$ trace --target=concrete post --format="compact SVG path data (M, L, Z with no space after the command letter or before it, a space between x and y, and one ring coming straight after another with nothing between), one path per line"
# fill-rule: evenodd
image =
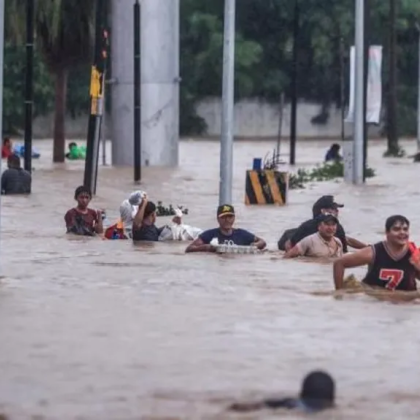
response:
M179 0L141 0L141 87L142 129L141 133L142 143L142 158L144 166L176 166L178 162L179 120L179 8ZM130 105L134 101L130 99Z
M134 40L133 7L134 1L126 0L112 0L111 11L111 68L113 83L110 85L112 98L112 116L111 121L112 129L111 133L112 145L112 164L118 166L133 166L134 162L133 154L134 144L134 126L133 122L134 116L134 75L133 56Z

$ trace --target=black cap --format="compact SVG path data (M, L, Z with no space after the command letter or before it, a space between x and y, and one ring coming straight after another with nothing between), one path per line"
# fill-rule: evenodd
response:
M300 400L306 408L313 410L321 410L333 406L335 397L335 384L333 378L328 373L321 371L313 371L304 378L300 395Z
M232 205L226 204L224 205L220 205L217 210L217 217L231 215L235 215L234 207Z
M329 222L333 222L336 224L340 223L339 222L337 218L334 215L330 214L320 214L320 215L316 217L316 219L318 223L319 224L323 222L327 223Z
M320 213L321 209L335 209L344 207L344 205L342 204L336 203L334 200L334 196L330 195L325 195L327 196L323 196L317 200L313 206L313 214L315 218L319 213Z

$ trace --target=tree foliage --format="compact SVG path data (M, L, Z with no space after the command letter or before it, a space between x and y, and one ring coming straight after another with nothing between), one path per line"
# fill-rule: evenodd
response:
M299 99L320 102L319 114L324 117L320 121L327 122L329 107L348 103L349 51L354 41L354 0L299 0L298 73L299 77L298 88ZM290 99L290 82L292 63L294 0L242 0L237 2L236 21L236 40L235 95L237 100L250 96L277 103L282 92ZM37 33L40 37L43 61L37 60L38 68L35 72L35 99L37 112L47 112L53 104L51 85L42 63L50 68L60 65L70 71L67 98L71 113L75 115L86 110L89 99L90 38L92 29L92 0L38 0L38 20ZM183 134L196 134L205 131L205 122L195 113L195 105L205 97L221 96L224 0L181 0L181 130ZM398 119L400 134L415 134L418 73L418 45L419 33L415 25L420 19L420 2L416 0L397 0L396 39ZM370 0L368 32L371 45L384 45L383 81L384 101L388 92L389 68L389 0ZM9 120L17 126L23 108L18 105L22 92L20 87L5 95L5 109L10 108ZM23 77L21 64L16 64L17 52L7 48L6 53L5 84ZM23 3L16 0L8 0L7 38L9 43L16 41L11 34L22 30L20 21L10 8L13 3ZM48 9L62 2L62 23L68 25L59 30L56 9ZM343 72L345 83L345 95L342 99L340 81ZM42 31L42 16L49 17L44 26L48 33ZM47 41L53 38L60 43L49 45ZM67 53L74 51L76 56Z

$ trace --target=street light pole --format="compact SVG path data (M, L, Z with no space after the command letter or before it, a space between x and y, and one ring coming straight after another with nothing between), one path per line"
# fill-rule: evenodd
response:
M291 101L291 108L290 131L290 152L289 163L294 166L296 157L296 148L297 126L297 122L298 82L298 45L299 23L299 5L298 0L295 0L294 7L293 35L293 53L292 62Z
M223 69L222 104L222 121L221 144L220 169L219 204L228 204L232 203L233 165L233 139L234 117L234 72L235 50L235 6L236 0L225 0L224 25Z
M365 11L364 4L364 0L356 0L355 5L355 88L355 92L354 96L355 100L354 113L354 131L353 154L354 158L353 163L353 183L360 186L363 182L364 145L364 125L365 121L364 110L364 66L365 62L364 29L364 17Z
M420 25L416 24L417 29L419 33L418 50L418 92L417 117L417 152L420 152Z
M4 38L5 4L5 0L0 0L0 133L2 136L3 130L3 125L2 127L3 117L3 76L4 54ZM0 160L0 174L1 172L1 158ZM0 232L1 230L1 216L0 218Z

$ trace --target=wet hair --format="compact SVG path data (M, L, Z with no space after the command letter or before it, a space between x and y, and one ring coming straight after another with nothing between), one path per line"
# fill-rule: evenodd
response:
M394 215L387 218L385 224L385 228L386 232L389 232L394 225L398 223L405 224L409 227L410 226L410 222L409 221L405 216L399 215Z
M82 186L77 187L75 191L75 195L74 196L75 200L77 200L78 196L82 194L86 194L92 197L92 195L91 190L87 187L82 185Z
M156 211L156 205L152 202L147 202L144 212L144 218L146 218L150 216L150 215Z
M300 395L301 400L305 401L310 406L323 405L325 406L334 404L335 394L335 384L333 378L328 373L321 371L313 371L304 378Z
M11 154L7 159L7 161L8 165L14 167L19 168L21 163L20 158L17 154Z

